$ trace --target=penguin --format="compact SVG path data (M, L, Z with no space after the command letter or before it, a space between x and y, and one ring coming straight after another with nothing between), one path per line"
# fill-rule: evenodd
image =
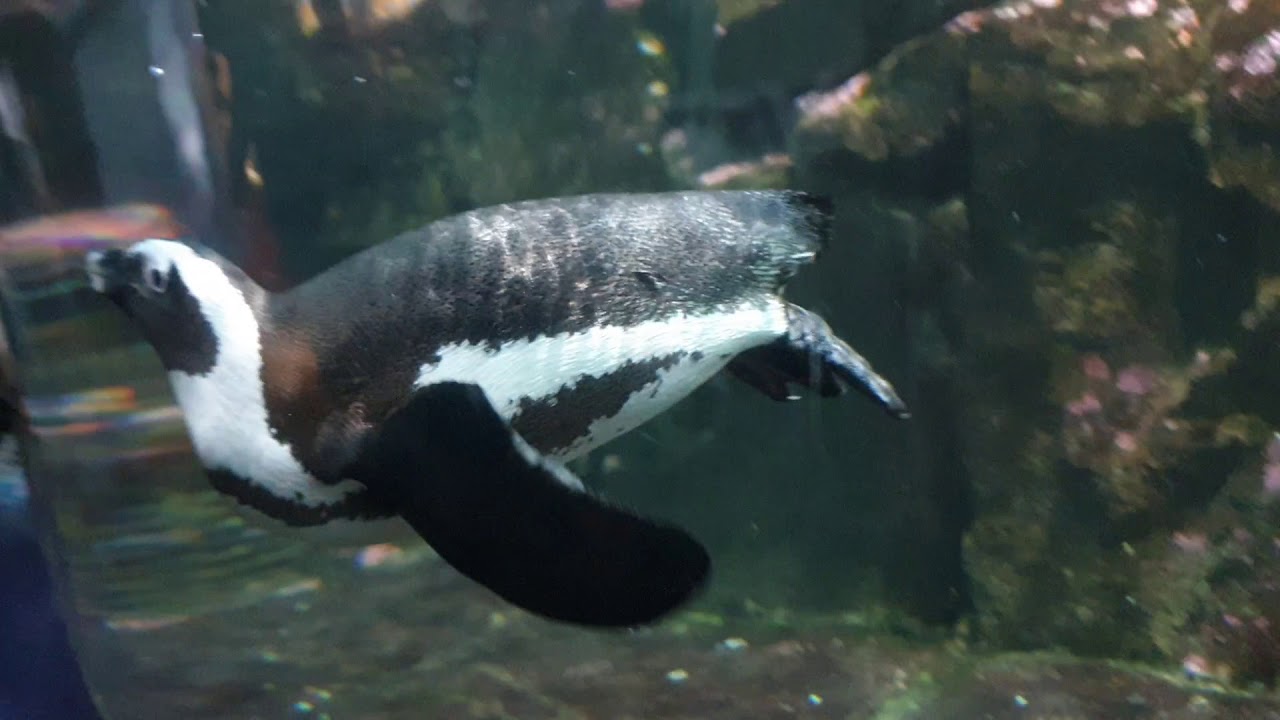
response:
M586 626L627 628L652 624L686 603L705 585L712 564L704 547L685 530L616 505L586 488L565 464L652 419L722 371L778 401L795 399L794 387L831 397L855 388L896 418L910 415L895 389L817 315L783 299L786 282L825 247L831 234L832 204L824 197L793 190L597 193L508 203L452 215L362 250L288 290L269 293L233 263L195 240L148 240L86 254L87 280L131 320L162 361L200 463L214 488L286 524L304 526L344 519L402 517L450 566L515 606L550 620Z

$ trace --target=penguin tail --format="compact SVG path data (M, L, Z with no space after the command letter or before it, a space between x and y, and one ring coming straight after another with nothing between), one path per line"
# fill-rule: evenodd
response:
M791 209L795 216L792 225L796 231L795 240L816 255L826 249L829 244L832 232L834 213L834 204L830 196L799 190L781 190L782 201Z
M829 245L833 229L834 205L828 196L797 190L725 191L731 193L737 193L735 213L745 221L753 236L751 240L756 249L757 264L755 270L769 290L778 290L804 266L813 262Z
M910 411L891 383L876 372L868 361L834 333L820 315L788 303L787 308L788 332L770 343L753 348L736 356L726 368L728 373L776 401L796 400L789 387L796 385L815 391L822 397L842 396L850 386L872 400L891 416L903 419L910 418Z
M422 387L365 441L349 473L408 523L452 567L518 607L552 620L593 627L633 627L652 623L694 598L708 578L711 560L702 545L683 530L646 519L591 495L567 469L537 454L494 410L481 388L473 384L448 382Z

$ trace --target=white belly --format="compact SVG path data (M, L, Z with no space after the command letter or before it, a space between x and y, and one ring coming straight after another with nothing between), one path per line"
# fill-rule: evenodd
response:
M670 367L658 371L656 379L640 388L628 398L616 415L599 418L590 424L585 435L568 448L553 454L556 459L566 462L578 457L626 433L662 413L711 378L727 364L730 358L717 355L706 355L696 362L688 356L683 357Z
M573 388L581 379L605 377L630 362L685 353L675 364L659 370L652 381L632 393L616 414L595 419L571 446L556 453L561 461L575 458L636 427L663 412L720 371L735 354L772 341L785 332L788 325L783 304L777 297L767 296L747 300L735 308L699 315L686 315L629 326L597 326L584 331L509 342L495 351L465 342L440 349L441 362L421 367L417 387L447 380L479 384L499 413L510 422L519 412L522 401L539 400Z

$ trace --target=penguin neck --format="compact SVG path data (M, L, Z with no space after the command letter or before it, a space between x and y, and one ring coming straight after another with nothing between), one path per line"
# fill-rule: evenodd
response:
M182 411L195 451L206 471L218 473L219 482L250 504L271 515L290 518L295 522L319 521L349 504L361 488L351 481L320 485L296 455L292 440L280 434L278 425L272 423L271 401L279 394L269 373L279 346L272 316L273 295L239 273L230 272L218 278L203 279L200 310L217 339L217 353L209 371L195 374L172 369L168 377Z
M261 350L264 325L268 324L272 295L235 266L225 261L217 262L223 271L222 275L205 281L206 285L200 295L200 312L213 331L217 346L213 364L213 370L233 371L238 375L258 372L261 366Z
M265 416L265 402L261 375L263 325L272 296L231 263L214 261L223 272L203 272L190 282L193 295L197 298L199 313L212 332L215 345L211 364L200 372L170 369L168 374L176 399L186 415L196 449L204 459L222 459L232 449L220 446L221 427Z

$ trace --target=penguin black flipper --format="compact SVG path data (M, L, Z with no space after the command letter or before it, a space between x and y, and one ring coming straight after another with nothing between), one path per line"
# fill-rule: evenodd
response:
M685 603L702 587L711 569L707 551L686 532L631 514L588 493L568 470L543 458L520 438L491 406L482 389L472 384L441 382L420 389L365 440L349 474L400 515L455 569L521 608L551 619L596 627L632 627L652 622Z
M791 385L799 385L817 391L821 397L831 397L843 394L844 388L835 378L829 367L818 360L817 356L807 352L801 352L789 343L787 338L781 338L774 342L745 351L734 358L724 369L727 373L757 390L772 400L783 401L796 400L800 397L792 392Z
M795 399L789 388L792 384L815 390L824 398L843 394L848 386L852 386L873 400L893 416L903 418L910 417L909 411L890 383L873 370L869 362L836 335L819 315L789 303L786 309L788 321L788 331L775 341L740 353L725 367L728 373L773 399L781 401Z

